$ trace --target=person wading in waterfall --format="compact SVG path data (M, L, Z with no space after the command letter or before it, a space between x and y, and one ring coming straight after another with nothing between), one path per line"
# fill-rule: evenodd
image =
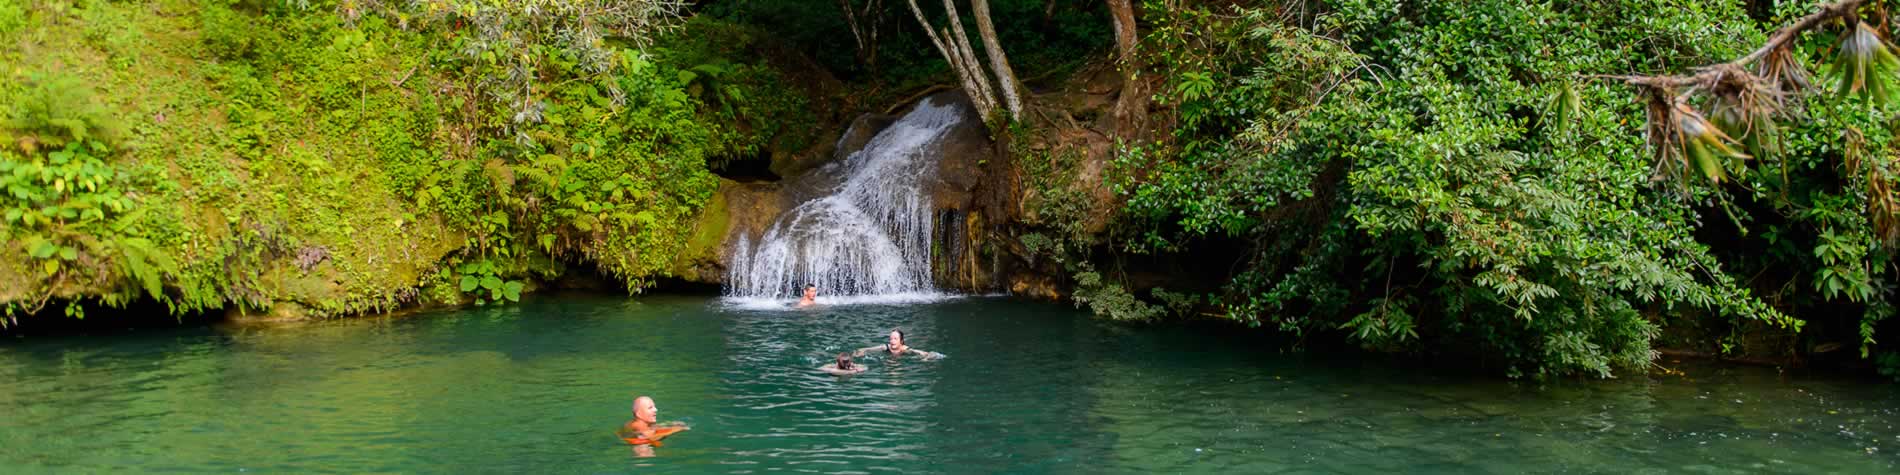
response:
M809 284L802 290L802 296L796 306L800 308L810 307L816 305L815 299L817 294L817 290L815 284Z
M913 354L928 360L943 358L944 354L912 348L905 344L904 333L900 330L893 330L888 337L887 344L859 349L854 352L854 356L861 357L872 351L883 352L892 356L900 356L906 354Z

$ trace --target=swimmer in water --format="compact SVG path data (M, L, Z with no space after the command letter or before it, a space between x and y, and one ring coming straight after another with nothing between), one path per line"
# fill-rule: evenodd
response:
M893 356L900 356L906 354L911 354L919 356L927 360L943 358L944 354L912 348L905 344L904 333L900 330L893 330L888 337L887 344L859 349L854 352L854 356L861 357L872 351L877 351Z
M796 306L800 308L815 306L816 304L815 297L816 299L817 291L815 284L809 284L802 290L802 296Z
M646 396L641 396L635 399L632 407L635 418L624 425L619 434L624 438L634 438L650 440L656 442L673 433L689 429L685 424L676 422L664 424L657 423L657 408L653 400ZM660 431L667 428L678 428L670 431Z
M843 376L855 374L865 371L865 367L854 364L849 353L839 353L834 364L821 367L820 370L834 375Z

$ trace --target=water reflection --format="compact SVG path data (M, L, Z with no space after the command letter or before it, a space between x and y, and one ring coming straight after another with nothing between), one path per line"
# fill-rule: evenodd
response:
M1146 471L1206 470L1257 473L1324 471L1363 473L1387 471L1424 472L1618 471L1642 468L1670 471L1853 473L1894 468L1895 458L1865 451L1858 444L1883 444L1879 440L1838 441L1827 427L1800 423L1804 416L1833 413L1815 392L1846 392L1863 418L1842 427L1864 427L1877 423L1889 446L1896 441L1894 394L1879 387L1838 386L1820 382L1786 385L1760 378L1762 371L1748 370L1694 382L1637 376L1620 381L1539 385L1530 383L1433 377L1381 368L1265 364L1196 355L1160 360L1109 357L1096 366L1106 374L1136 377L1099 378L1097 416L1112 422L1104 428L1119 435L1111 464ZM1141 375L1168 374L1161 386ZM1157 439L1157 426L1173 435Z

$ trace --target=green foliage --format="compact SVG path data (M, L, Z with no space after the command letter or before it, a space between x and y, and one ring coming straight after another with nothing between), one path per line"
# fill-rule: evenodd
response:
M1024 206L1028 212L1024 219L1030 224L1044 226L1058 232L1053 237L1057 242L1050 246L1037 246L1059 251L1065 250L1084 251L1095 242L1086 228L1092 217L1088 216L1093 199L1075 183L1075 170L1079 167L1082 152L1069 147L1060 147L1054 150L1029 152L1020 157L1019 163L1027 193Z
M885 97L924 85L942 83L949 77L949 67L933 48L905 1L877 0L851 0L844 2L815 2L800 0L750 0L729 2L711 2L703 6L699 15L756 28L771 35L777 47L807 53L818 65L857 85L846 99L876 105L896 97ZM1073 69L1112 43L1112 26L1100 2L1049 2L1042 0L990 0L991 16L1002 44L1021 78L1028 79ZM860 50L841 5L863 14L858 20L864 31L877 30L869 52ZM929 2L920 5L935 16L940 8ZM969 16L970 8L958 9Z
M0 208L17 212L0 236L0 291L7 308L33 313L58 289L59 299L99 297L107 303L154 297L182 313L233 304L263 308L286 301L319 317L385 310L417 298L418 285L457 292L469 262L483 303L515 301L532 278L557 278L565 261L589 263L620 277L635 291L665 273L718 182L707 166L728 158L804 146L817 128L798 120L810 102L750 49L749 29L696 20L679 36L663 34L679 24L668 1L557 2L149 1L26 4L21 27L0 31L0 62L15 65L0 84L7 184L20 191L0 201Z
M456 273L459 277L458 288L464 294L473 296L476 305L485 305L489 303L518 302L525 283L519 280L504 280L501 276L502 269L489 259L483 259L477 261L465 263L458 267Z
M1156 102L1173 106L1173 144L1169 147L1125 152L1117 159L1117 168L1140 185L1118 184L1118 192L1128 198L1127 213L1142 223L1173 221L1182 233L1244 233L1262 223L1252 210L1273 208L1281 203L1311 198L1315 190L1307 185L1319 173L1324 161L1310 158L1268 159L1264 156L1286 146L1286 135L1296 131L1314 103L1328 97L1345 97L1361 84L1344 80L1360 59L1339 42L1319 36L1304 29L1281 25L1264 9L1231 12L1191 9L1174 14L1152 14L1158 21L1146 40L1156 51L1149 60L1175 81ZM1136 247L1154 249L1172 246L1162 227L1147 226ZM1159 5L1149 5L1151 13L1162 10Z
M1130 250L1182 250L1210 237L1241 238L1257 243L1220 301L1230 318L1307 337L1328 334L1379 351L1465 351L1504 362L1513 375L1599 374L1647 366L1659 327L1646 313L1707 311L1797 332L1804 324L1761 300L1724 270L1721 253L1696 239L1705 209L1649 185L1651 164L1639 135L1628 126L1644 120L1623 89L1568 80L1574 75L1679 70L1734 58L1762 37L1742 13L1731 7L1690 8L1643 0L1554 4L1363 0L1335 2L1327 12L1295 24L1268 6L1166 8L1148 4L1150 64L1171 82L1156 99L1172 107L1172 137L1157 144L1129 149L1117 159ZM1861 262L1867 242L1844 238L1828 249L1837 263ZM1837 282L1842 296L1867 287Z
M127 211L133 204L121 190L115 189L125 181L121 173L106 165L98 156L109 149L97 141L70 142L65 148L28 161L9 155L11 159L0 162L0 189L6 190L8 205L4 211L6 221L14 231L42 230L65 225L87 226L107 221L108 215L116 216Z
M109 155L110 148L98 141L74 138L86 135L77 132L62 138L64 149L23 157L12 151L0 151L0 216L0 242L17 243L19 252L30 260L29 268L38 280L49 283L94 278L121 279L132 285L129 292L104 295L105 304L119 304L140 296L173 303L172 297L164 292L163 279L181 272L174 260L157 252L139 224L144 214L143 203L128 191L148 185L155 179L148 171L132 171L108 165L101 157ZM33 290L41 301L54 290L49 285ZM72 317L75 307L68 306L68 315Z
M622 45L647 46L655 35L676 26L686 5L676 0L602 0L592 1L536 0L495 1L481 0L343 0L334 9L352 24L373 12L405 27L413 21L423 28L454 31L448 50L458 52L457 61L473 74L482 92L509 113L507 124L517 126L542 122L548 83L539 79L544 69L557 68L570 77L597 78L615 73L627 65ZM523 142L532 141L531 135L517 132L512 138ZM320 8L304 0L298 0L304 8Z
M1836 94L1844 96L1858 92L1865 99L1870 99L1883 103L1890 102L1889 91L1894 76L1900 68L1900 60L1875 30L1874 26L1866 22L1855 22L1852 27L1842 32L1839 49L1826 74L1834 79Z
M510 219L490 218L495 223L524 238L513 242L530 243L553 255L579 254L627 280L630 288L645 287L647 277L664 271L672 257L684 247L691 222L716 187L716 178L706 169L707 160L720 150L721 131L698 121L699 107L685 87L693 78L667 65L628 57L631 67L613 80L615 89L627 92L627 102L618 105L605 93L608 89L581 82L562 88L547 113L548 123L529 129L546 148L519 149L511 159L492 163L488 168L489 187L497 202L516 216L520 227L509 228Z
M766 33L741 25L721 22L702 16L687 21L678 32L663 37L652 50L659 63L675 68L680 84L692 99L702 105L698 122L716 130L708 163L714 168L721 168L732 158L754 156L765 152L802 150L816 141L832 139L814 135L819 132L811 98L795 88L788 77L772 66L765 53L770 38Z
M11 33L20 29L26 25L28 12L24 3L20 1L10 1L8 2L0 3L0 35Z
M1203 305L1210 305L1216 303L1212 295L1203 294L1171 292L1158 287L1149 290L1152 295L1161 302L1161 306L1171 315L1180 316L1193 314Z
M260 33L256 29L258 25L251 16L231 8L205 8L199 15L201 37L204 48L215 57L227 60L246 59L251 58L259 39Z
M23 153L32 154L41 149L58 149L74 142L111 140L112 124L107 115L91 98L91 91L80 79L67 74L30 73L24 79L29 88L13 98L4 129L10 131L8 145L17 146Z
M1143 321L1152 320L1165 314L1165 308L1139 300L1122 286L1104 280L1102 275L1084 263L1081 271L1074 274L1075 285L1073 299L1078 306L1087 305L1095 314L1122 321Z
M40 281L50 282L113 273L133 277L148 297L168 300L158 283L164 273L178 271L169 259L150 257L150 242L140 237L137 222L144 212L131 190L156 180L148 171L116 167L103 160L113 152L104 140L112 138L110 122L81 81L73 76L30 74L28 87L11 107L4 129L15 137L17 149L0 149L0 228L0 242L17 243L19 252L31 261L28 266ZM128 296L112 295L108 303L120 303ZM43 301L51 288L34 289ZM120 262L120 270L105 265L109 262Z
M1895 382L1900 382L1900 352L1882 352L1876 359L1877 370L1880 375L1893 378Z

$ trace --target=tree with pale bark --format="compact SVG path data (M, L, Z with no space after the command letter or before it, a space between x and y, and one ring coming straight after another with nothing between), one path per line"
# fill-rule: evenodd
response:
M1129 137L1137 135L1144 125L1145 112L1148 106L1148 96L1143 89L1139 74L1142 66L1137 50L1137 28L1132 0L1107 0L1113 22L1120 73L1123 84L1113 111L1118 135Z
M1020 81L1016 77L999 42L991 19L987 0L970 0L972 11L988 62L987 71L969 40L955 0L943 0L948 26L941 28L935 27L915 0L909 0L909 6L937 50L947 61L958 78L960 85L980 114L986 117L994 117L999 110L1006 110L1010 120L1020 120L1023 110ZM990 74L995 76L993 85Z
M861 6L854 9L851 0L837 0L853 38L857 59L860 65L864 66L875 77L878 73L877 59L880 31L883 20L881 0L866 0Z

